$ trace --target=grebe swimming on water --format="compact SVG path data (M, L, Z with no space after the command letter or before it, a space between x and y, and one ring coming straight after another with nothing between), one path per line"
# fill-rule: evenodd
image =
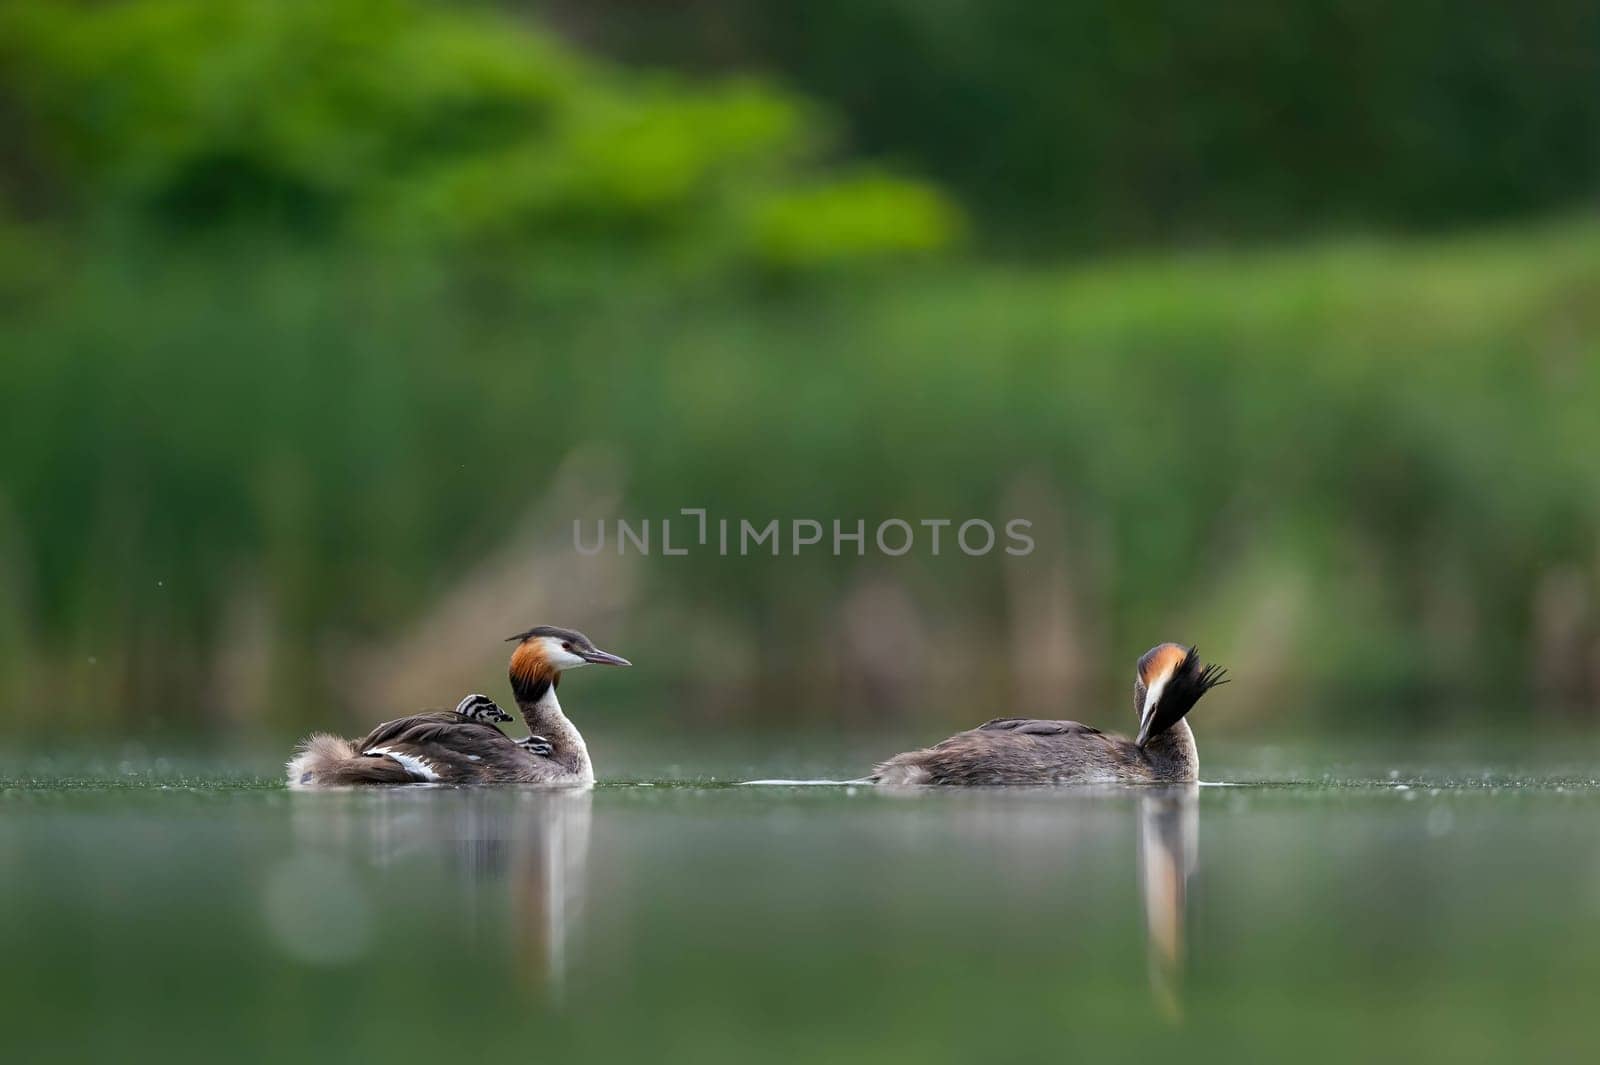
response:
M321 732L307 738L287 766L290 787L429 783L468 784L527 783L590 785L594 780L592 764L581 734L562 711L555 692L562 672L589 664L628 666L628 660L597 649L583 633L542 625L509 638L518 643L510 659L509 681L531 736L515 742L493 723L512 718L487 696L475 694L463 699L455 711L427 712L380 724L363 739L353 741Z
M1184 717L1206 691L1223 682L1224 670L1214 665L1202 666L1197 649L1166 642L1148 651L1138 661L1134 693L1139 729L1134 740L1073 721L1000 718L951 737L932 747L898 755L880 764L869 779L884 784L999 785L1012 784L1121 783L1185 783L1197 780L1198 760L1193 734Z

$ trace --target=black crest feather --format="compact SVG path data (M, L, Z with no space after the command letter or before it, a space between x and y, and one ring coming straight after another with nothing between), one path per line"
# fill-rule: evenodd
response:
M537 626L506 638L506 642L522 642L535 637L548 637L570 642L581 647L592 647L591 641L584 635L577 631L554 626Z
M1162 691L1161 699L1153 710L1148 728L1143 731L1146 742L1170 728L1183 718L1206 692L1212 688L1228 682L1225 669L1215 664L1202 665L1197 647L1191 646Z

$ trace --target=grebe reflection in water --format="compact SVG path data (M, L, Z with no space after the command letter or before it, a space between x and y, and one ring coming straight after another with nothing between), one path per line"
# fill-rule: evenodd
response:
M1188 881L1198 861L1199 810L1197 785L1191 784L1158 789L1140 796L1138 855L1151 988L1159 1010L1170 1019L1177 1020L1182 1016L1183 969L1185 964Z
M377 789L324 795L295 807L293 821L297 853L283 865L286 870L331 870L359 896L365 921L380 931L386 922L405 926L410 949L425 953L467 949L475 953L508 950L508 962L527 987L553 1002L561 1002L587 899L593 793L587 789ZM311 940L327 923L323 900L311 890L291 893L299 912L291 912L285 936L292 941ZM424 919L427 905L454 913L452 921L438 925ZM434 870L445 873L444 898L437 878L422 875ZM386 881L416 886L388 891Z

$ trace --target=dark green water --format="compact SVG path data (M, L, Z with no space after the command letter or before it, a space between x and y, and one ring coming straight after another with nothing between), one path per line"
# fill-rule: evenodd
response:
M167 763L138 752L107 760L0 762L0 1060L15 1061L625 1060L1033 1061L1045 1058L1349 1061L1374 1057L1447 1061L1594 1060L1600 1033L1600 750L1593 745L1494 759L1446 750L1412 764L1248 747L1208 758L1206 776L1237 784L1188 792L1123 790L888 793L861 786L728 786L787 763L834 777L860 768L856 754L691 758L646 748L618 758L625 768L671 765L673 777L577 792L412 790L294 795L278 788L269 767Z

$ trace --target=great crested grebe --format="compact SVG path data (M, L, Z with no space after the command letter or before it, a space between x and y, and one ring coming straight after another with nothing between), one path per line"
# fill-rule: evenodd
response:
M555 692L562 671L590 664L629 666L627 659L597 649L583 633L544 625L508 638L518 644L510 658L509 681L531 736L515 742L493 723L512 718L488 697L477 693L462 700L455 711L425 712L382 724L356 742L322 732L306 738L287 766L290 787L427 783L470 784L519 783L590 785L595 779L584 738L562 711Z
M1138 661L1134 691L1135 710L1139 721L1138 736L1132 740L1073 721L1000 718L955 735L930 748L901 754L880 764L868 780L885 784L985 785L1095 783L1185 783L1197 780L1198 761L1194 737L1184 717L1206 691L1224 681L1224 670L1214 665L1202 666L1197 649L1166 642L1145 653Z

